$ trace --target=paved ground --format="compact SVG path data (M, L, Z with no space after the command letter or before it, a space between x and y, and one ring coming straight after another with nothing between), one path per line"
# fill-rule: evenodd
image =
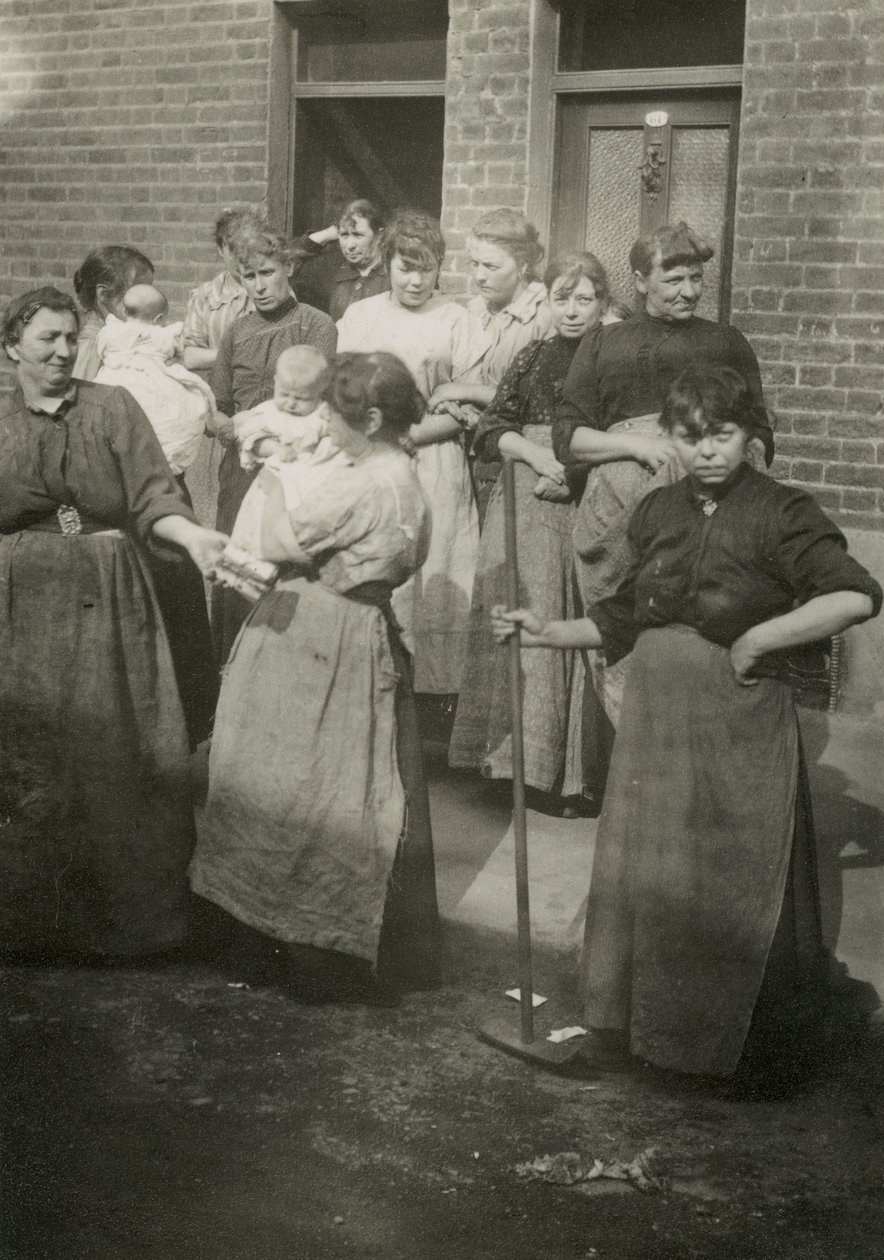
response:
M556 1076L492 1049L475 1035L491 1015L518 1011L502 994L515 980L507 797L474 779L435 767L432 792L448 957L445 984L433 993L410 996L394 1011L344 1006L306 1007L207 967L180 965L157 971L8 968L2 978L4 1144L0 1198L1 1260L318 1260L538 1260L601 1257L607 1260L869 1260L880 1255L884 1225L882 1039L854 1029L835 1042L807 1088L786 1100L748 1101L646 1072L625 1076ZM883 983L881 950L883 758L876 728L808 715L805 732L825 853L827 922L856 975ZM551 997L538 1020L542 1032L578 1015L568 985L591 857L592 824L531 816L532 888L537 947L535 989ZM575 1152L583 1166L630 1160L651 1148L662 1188L645 1195L623 1180L597 1179L572 1185L524 1180L516 1166L544 1154Z

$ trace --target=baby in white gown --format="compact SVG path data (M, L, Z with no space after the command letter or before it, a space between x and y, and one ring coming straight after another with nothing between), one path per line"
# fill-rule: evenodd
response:
M322 414L321 395L328 379L329 364L325 356L313 346L304 345L287 348L277 360L272 399L232 418L243 468L266 470L250 485L237 516L231 537L216 575L217 580L238 590L248 598L256 599L275 577L272 566L261 560L261 525L267 498L266 471L280 480L287 510L294 510L346 457L331 437Z
M96 382L124 387L137 401L149 419L174 474L180 477L195 459L204 433L215 417L215 401L209 385L177 361L182 327L181 322L166 324L168 304L164 294L152 285L138 284L127 290L123 297L124 321L111 313L97 335L96 346L101 362Z

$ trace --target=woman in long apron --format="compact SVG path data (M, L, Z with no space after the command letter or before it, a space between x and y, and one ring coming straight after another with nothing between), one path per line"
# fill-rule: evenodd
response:
M262 529L262 557L280 565L279 581L254 607L233 649L223 681L209 766L208 800L191 873L192 887L251 933L280 984L306 998L376 998L392 989L429 985L439 978L439 928L428 805L414 717L410 664L390 609L390 593L421 565L428 546L429 516L411 460L398 441L422 417L423 403L405 367L391 355L337 355L326 396L325 417L344 458L298 506L287 511L279 481L265 468L268 497Z
M628 525L632 565L618 592L590 607L585 621L543 623L531 613L495 611L499 638L521 623L525 646L603 648L609 661L632 652L598 837L588 906L583 971L586 1023L593 1031L588 1052L596 1062L627 1051L665 1069L729 1077L742 1065L790 1064L804 1054L826 1005L828 969L822 942L812 820L794 706L784 667L784 654L863 621L880 609L881 588L846 551L846 541L810 496L755 471L746 464L747 445L765 421L740 375L722 367L688 370L674 382L661 419L688 476L643 498Z
M479 545L478 520L465 452L463 426L449 410L427 411L410 432L417 449L417 473L432 513L432 535L429 552L419 574L397 593L392 604L406 643L413 646L415 661L415 690L431 710L452 711L461 685L466 657L469 613ZM339 349L367 352L384 351L396 354L407 365L426 401L443 382L462 382L477 374L490 340L479 322L461 306L435 291L446 245L436 222L420 214L405 214L391 224L384 244L392 291L352 304L338 324ZM456 411L456 404L443 403L439 406Z
M611 303L607 275L594 255L574 252L554 260L546 270L543 288L549 292L550 337L535 341L516 355L475 433L474 452L487 466L507 454L515 463L521 599L548 619L575 617L577 603L572 536L575 508L564 465L552 453L551 424L567 373L582 336L605 317ZM491 607L506 599L503 492L499 478L491 494L482 537L470 619L469 652L465 684L459 701L449 753L451 766L480 769L489 778L512 778L511 724L507 660L495 647L488 618ZM546 808L562 809L562 798L582 798L584 787L581 746L583 663L578 655L526 654L522 662L526 784L548 798L537 802Z

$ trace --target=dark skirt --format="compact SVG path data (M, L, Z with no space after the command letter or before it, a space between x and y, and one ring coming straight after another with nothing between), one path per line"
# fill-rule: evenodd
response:
M217 585L212 588L210 602L211 635L217 664L222 667L227 661L235 639L252 606L241 594L227 587ZM216 529L227 535L231 534L242 502L256 475L256 470L244 470L240 463L238 446L234 443L226 447L219 466Z
M772 1010L779 1010L782 1022L820 1002L825 969L811 819L792 697L787 685L771 678L747 688L736 684L726 649L710 643L686 627L644 631L632 653L598 837L588 906L583 971L587 1024L626 1033L633 1053L660 1067L697 1074L730 1075L737 1069L753 1020L758 1030Z
M0 537L0 654L4 663L0 684L0 949L24 953L134 955L164 950L182 943L187 926L187 865L194 843L187 736L167 638L147 567L134 542L118 530L72 537L52 533L26 532Z
M149 560L153 584L164 620L190 743L193 748L208 738L211 732L219 686L219 674L214 655L206 598L206 589L201 573L186 555L165 560L151 554ZM190 495L182 477L177 477L178 482L192 507Z

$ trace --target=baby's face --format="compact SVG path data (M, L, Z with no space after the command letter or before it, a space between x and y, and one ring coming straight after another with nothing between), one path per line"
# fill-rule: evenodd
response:
M274 383L274 403L279 410L297 416L306 416L315 410L319 402L319 394L316 380L287 373L277 373Z

